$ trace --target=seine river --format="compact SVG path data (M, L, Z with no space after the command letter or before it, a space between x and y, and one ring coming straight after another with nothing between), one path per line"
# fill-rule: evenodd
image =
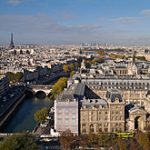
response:
M25 131L27 130L32 131L36 124L35 120L34 119L34 113L38 110L43 107L48 107L52 105L52 103L48 98L42 99L38 99L34 97L30 98L25 98L21 105L20 105L18 109L13 116L8 122L7 126L5 127L4 132L18 132Z

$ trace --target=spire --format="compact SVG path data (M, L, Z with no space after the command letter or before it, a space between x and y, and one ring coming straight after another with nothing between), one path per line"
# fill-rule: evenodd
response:
M11 39L9 47L11 49L15 48L13 40L13 33L11 33Z

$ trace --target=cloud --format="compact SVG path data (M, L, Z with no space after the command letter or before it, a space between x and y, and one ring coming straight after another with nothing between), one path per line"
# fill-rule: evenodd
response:
M33 40L39 39L39 41L46 40L44 41L52 40L59 41L63 39L70 41L77 40L79 41L83 39L85 40L94 39L95 35L95 34L99 34L102 28L102 26L101 25L89 24L70 25L66 25L59 23L55 20L46 14L38 14L36 15L0 15L1 24L0 25L0 33L4 32L7 33L13 32L19 36L25 39L35 41Z
M58 16L61 18L65 20L70 20L75 18L75 15L69 12L60 12L62 13Z
M139 17L120 17L118 18L113 19L113 20L123 24L131 24L136 23L141 20L140 19Z
M66 32L70 31L71 32L79 30L81 32L90 32L91 29L93 31L101 28L101 26L99 25L94 25L90 24L80 25L75 25L69 26L58 23L53 19L47 15L45 14L38 14L36 15L29 16L23 15L0 15L1 24L0 25L0 30L8 30L24 31L39 31L44 32L42 31L51 32L56 32L54 33L61 32Z
M21 3L23 1L21 0L8 0L8 3L15 6Z
M146 10L143 10L142 9L141 14L146 15L150 15L150 9L144 9Z
M143 28L140 32L137 28L125 28L115 24L114 25L109 22L110 26L106 25L102 25L98 23L74 24L71 25L67 24L66 26L66 21L58 22L53 18L46 14L42 14L30 15L14 15L16 14L8 15L0 15L0 21L1 19L0 28L0 42L4 41L8 44L10 39L9 36L12 31L14 34L15 39L15 43L36 43L40 44L61 43L77 43L86 42L115 43L125 43L125 41L132 43L133 42L140 41L141 43L144 42L136 37L140 37L142 39L146 33L148 34L147 30L143 33ZM123 18L117 19L119 19L114 21L122 21ZM128 22L129 21L126 17L126 22ZM149 37L149 35L146 36Z

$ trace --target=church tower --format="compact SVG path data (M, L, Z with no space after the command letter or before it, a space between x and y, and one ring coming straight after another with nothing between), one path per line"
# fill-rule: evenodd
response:
M15 47L13 40L13 33L11 33L11 39L9 47L10 49L14 49Z

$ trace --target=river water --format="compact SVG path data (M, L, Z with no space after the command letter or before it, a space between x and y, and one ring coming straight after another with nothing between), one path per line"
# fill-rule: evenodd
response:
M20 105L18 109L12 117L8 122L7 126L5 127L4 132L17 132L28 131L26 130L32 131L36 124L35 120L34 119L34 113L41 108L45 107L49 108L48 107L52 105L52 100L51 102L48 98L42 99L38 99L35 97L28 98L26 97L23 101L21 105Z

